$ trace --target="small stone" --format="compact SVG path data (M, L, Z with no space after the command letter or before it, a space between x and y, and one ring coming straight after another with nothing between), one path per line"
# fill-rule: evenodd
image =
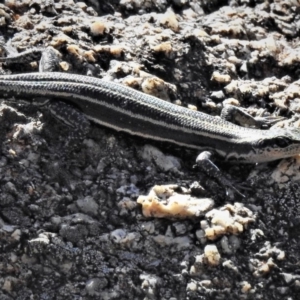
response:
M220 83L230 83L231 81L231 76L227 74L221 74L220 72L216 71L212 73L211 81L214 81Z
M211 93L210 97L214 100L222 101L225 97L224 93L221 89L220 91L216 91Z
M106 279L104 278L91 278L93 279L89 279L86 283L85 289L86 289L88 295L93 296L97 296L101 290L102 290L106 287L108 283Z
M197 111L197 106L190 104L188 104L187 107L188 108L192 110Z
M285 273L281 273L281 274L283 277L286 283L289 284L294 280L294 276L293 274Z
M204 249L204 257L209 265L214 266L215 266L219 265L221 257L217 248L215 245L206 245Z
M104 22L100 20L97 20L92 23L91 23L90 27L90 31L93 36L99 36L104 34L107 30L107 26Z
M239 273L238 269L231 260L228 260L224 261L222 265L223 267L233 271L237 273L237 274Z
M176 235L182 235L186 233L187 229L185 225L186 224L184 224L180 222L175 222L177 223L173 223L173 226L175 230Z
M20 229L16 229L12 234L11 236L15 241L19 241L21 237L21 230Z
M202 230L197 230L196 232L196 236L198 240L202 245L206 243L207 241L206 237L205 236L205 232Z
M169 57L173 50L172 46L170 42L165 42L158 45L154 46L151 47L151 49L155 52L159 53L163 53L168 57Z
M70 66L68 62L64 61L62 62L60 62L59 65L62 70L66 72L70 69Z
M88 196L83 199L80 199L76 201L76 203L78 207L82 212L87 214L90 215L94 216L98 214L98 207L99 207L95 200L90 196Z
M113 241L114 242L118 244L122 242L121 241L126 237L127 232L125 230L121 229L118 229L114 230L114 231L110 233L110 237Z
M166 84L162 79L155 77L152 77L144 79L141 85L142 91L147 94L166 100L169 100L168 92L168 88Z
M150 145L146 145L142 148L141 157L144 159L150 162L154 161L159 168L164 171L168 171L173 170L175 171L181 168L181 164L179 159L178 159L173 156L164 155L162 152L155 147Z
M191 281L193 282L188 283L186 288L188 292L189 291L197 291L197 285L196 281Z
M83 10L84 12L87 8L87 7L86 3L82 2L77 2L76 5L77 6Z
M169 28L175 32L178 32L179 30L179 24L176 16L174 12L170 10L168 10L165 14L161 15L160 16L159 20L160 24L164 25L165 27Z
M241 289L242 293L249 293L252 287L251 284L246 281L242 281L244 282L241 282Z

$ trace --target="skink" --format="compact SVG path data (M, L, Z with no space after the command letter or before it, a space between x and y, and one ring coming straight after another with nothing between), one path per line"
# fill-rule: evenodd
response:
M23 97L48 97L60 99L71 103L80 109L89 120L104 126L148 139L169 142L182 146L196 149L213 151L228 161L234 160L249 163L267 162L300 154L300 128L280 128L265 130L246 128L236 125L219 118L185 108L159 99L119 84L87 76L69 74L58 72L46 72L44 73L29 73L14 75L0 75L0 91L4 95Z

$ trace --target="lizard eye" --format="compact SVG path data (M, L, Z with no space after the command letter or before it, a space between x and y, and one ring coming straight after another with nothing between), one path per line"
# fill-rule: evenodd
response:
M289 139L288 139L284 137L278 137L275 139L266 139L262 140L259 142L259 146L263 148L273 147L278 148L284 148L290 145Z
M276 146L280 148L284 148L290 145L289 139L288 139L284 137L279 137L277 138L276 138L274 142L274 146Z

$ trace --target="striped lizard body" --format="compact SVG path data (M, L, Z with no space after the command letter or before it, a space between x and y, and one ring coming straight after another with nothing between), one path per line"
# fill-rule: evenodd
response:
M25 97L48 97L62 99L78 107L88 119L96 123L121 131L140 136L144 138L173 143L182 146L202 150L209 150L215 152L226 160L235 160L248 163L266 162L295 155L300 152L300 128L281 128L262 130L242 127L231 123L219 118L178 106L119 84L87 76L68 74L57 72L46 72L44 73L30 73L14 75L6 75L0 76L0 91L5 95Z

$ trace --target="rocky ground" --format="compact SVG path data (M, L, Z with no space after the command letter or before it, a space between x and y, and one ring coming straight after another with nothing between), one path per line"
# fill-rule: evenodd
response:
M221 161L216 163L231 181L246 184L245 199L236 194L226 195L224 188L193 166L197 152L170 145L141 139L92 124L90 132L80 147L68 156L61 156L71 129L54 118L46 109L27 106L2 99L0 109L0 133L1 147L0 170L0 299L298 299L300 294L299 237L300 212L299 157L256 166L232 165ZM299 126L300 99L299 62L300 6L297 1L230 1L224 6L224 1L170 0L114 0L96 1L6 0L0 7L0 23L1 41L21 52L31 48L52 46L60 55L60 71L93 76L121 83L180 105L218 116L225 103L244 107L254 116L281 116L285 119L273 126ZM1 74L38 71L38 62L19 64L2 64ZM147 217L147 206L155 202L161 215ZM184 207L184 213L173 214L178 205Z

